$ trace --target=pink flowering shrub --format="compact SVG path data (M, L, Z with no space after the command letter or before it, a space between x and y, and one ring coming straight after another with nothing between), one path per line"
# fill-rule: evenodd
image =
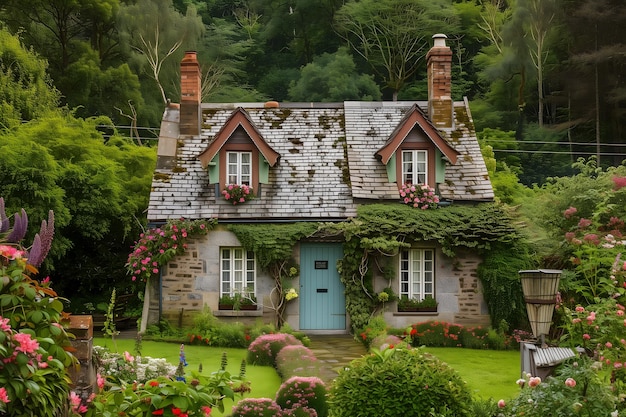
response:
M150 229L140 235L140 239L135 244L132 251L129 255L126 266L128 273L132 276L132 280L146 281L159 273L160 268L176 256L184 253L188 246L188 239L198 236L205 235L215 226L216 221L192 220L179 219L169 221L163 226Z
M520 387L520 392L517 397L499 406L498 415L503 417L524 416L555 416L564 417L587 416L616 416L621 414L616 407L619 402L617 397L608 384L603 383L603 379L598 367L586 356L569 360L557 370L556 375L548 377L545 381L538 377L527 375L516 382Z
M287 345L280 350L276 357L275 361L277 370L282 379L285 380L293 376L319 376L320 368L319 362L312 351L303 345Z
M70 341L62 322L64 305L62 300L50 286L50 280L46 278L40 281L34 278L38 272L35 266L40 264L47 253L54 230L54 218L50 214L48 222L44 222L38 236L38 243L33 242L29 252L21 243L26 233L27 217L23 209L21 215L14 215L13 228L4 211L4 200L0 198L0 385L0 415L54 417L61 414L69 404L74 412L82 410L82 405L70 404L70 382L67 371L76 363L70 352Z
M439 201L439 197L435 194L435 190L431 187L425 184L403 184L399 192L402 202L407 205L425 210L426 209L432 209L437 208Z
M252 187L247 185L227 184L222 193L222 194L226 200L230 202L234 205L241 204L255 197Z
M273 400L269 398L247 398L240 401L233 407L231 417L279 417L284 416L280 406Z
M310 408L314 409L319 417L327 417L328 413L327 396L327 390L325 384L317 377L310 377L294 376L283 383L277 392L276 397L276 403L284 409L297 408Z
M248 348L247 359L248 363L256 365L267 366L276 366L276 358L281 349L289 345L302 345L302 342L292 335L287 333L275 333L273 334L265 334L258 337L252 342Z

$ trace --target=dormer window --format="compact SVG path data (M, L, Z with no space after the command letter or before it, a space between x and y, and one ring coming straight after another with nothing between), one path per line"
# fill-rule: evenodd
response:
M227 184L252 185L252 152L226 152L227 166Z
M446 161L455 165L459 153L442 137L440 133L430 122L422 111L417 105L413 105L407 112L389 137L384 146L377 151L375 156L387 167L388 181L397 184L399 190L406 184L426 184L433 188L443 181Z
M425 150L404 150L401 152L402 158L402 184L428 184L428 152Z
M210 184L216 185L216 197L228 184L247 185L253 188L256 196L260 196L260 185L269 182L269 171L278 161L280 155L270 147L244 109L238 107L212 140L208 146L198 157L201 161L202 167L208 170Z

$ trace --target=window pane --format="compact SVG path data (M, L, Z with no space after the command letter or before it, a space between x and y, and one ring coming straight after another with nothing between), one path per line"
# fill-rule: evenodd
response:
M254 252L248 251L244 251L243 248L223 248L221 251L221 269L220 274L221 280L221 284L220 288L221 292L220 296L224 294L247 293L255 296L255 263Z

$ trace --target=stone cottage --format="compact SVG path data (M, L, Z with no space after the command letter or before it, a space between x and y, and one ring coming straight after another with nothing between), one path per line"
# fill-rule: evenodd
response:
M271 321L272 311L267 305L275 280L257 264L254 253L245 249L227 226L231 224L280 224L298 222L343 222L356 216L358 206L375 203L402 204L399 191L403 184L427 184L435 190L444 205L473 204L493 201L494 194L475 134L468 102L451 100L451 51L442 35L434 35L434 44L427 56L429 100L414 102L266 103L201 103L201 73L195 52L187 52L181 63L181 103L169 105L164 112L158 146L158 157L147 216L152 225L162 224L169 219L217 219L219 225L206 236L193 241L186 252L162 268L159 279L148 282L143 326L162 318L182 323L206 307L221 319ZM469 250L458 253L453 260L432 242L423 242L396 255L397 275L391 282L395 293L406 298L435 298L439 305L431 312L400 312L393 303L383 314L391 326L402 326L420 321L437 320L470 324L487 324L489 318L475 271L481 259ZM293 285L299 296L288 303L284 318L293 328L308 332L348 332L350 319L346 311L344 292L336 265L343 255L341 239L321 239L311 236L296 243L292 255L300 269ZM220 310L219 298L239 293L258 301L253 310ZM256 198L236 205L222 193L231 184L251 186ZM383 281L374 283L378 290L388 284Z

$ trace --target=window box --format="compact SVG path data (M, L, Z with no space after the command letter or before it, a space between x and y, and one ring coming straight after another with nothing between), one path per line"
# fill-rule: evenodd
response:
M430 297L427 297L422 300L420 300L413 298L402 298L398 300L398 312L437 312L438 304L434 298Z
M229 295L223 295L220 299L218 305L218 310L247 310L245 311L257 310L256 297L253 295L243 295L238 293L233 296Z

